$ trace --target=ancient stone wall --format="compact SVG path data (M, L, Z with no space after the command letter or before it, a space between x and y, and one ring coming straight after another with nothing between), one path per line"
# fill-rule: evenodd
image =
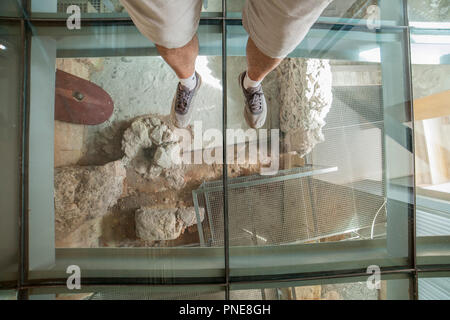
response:
M324 140L322 129L325 125L325 118L329 111L332 103L332 76L329 61L316 59L295 59L289 58L282 62L277 70L278 77L280 84L280 98L281 102L280 117L280 128L285 134L284 142L286 151L291 152L295 151L302 157L309 153L314 147L318 143Z

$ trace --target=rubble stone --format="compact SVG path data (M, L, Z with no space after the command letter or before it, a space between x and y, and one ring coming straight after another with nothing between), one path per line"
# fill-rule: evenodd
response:
M178 238L182 232L183 224L177 219L176 214L177 209L164 209L144 208L140 208L135 212L136 230L136 236L146 241L167 240L172 240Z
M101 217L106 214L108 209L116 204L118 199L123 191L123 184L126 174L125 168L120 160L102 166L70 167L55 168L55 207L56 239L62 239L75 230L88 220Z
M167 184L170 188L175 189L177 190L182 188L185 184L186 183L185 178L184 171L181 169L173 169L165 172L165 179Z
M162 147L159 147L156 152L154 158L155 163L159 166L165 169L170 168L172 165L172 161L169 153L166 148Z
M150 136L151 136L151 139L158 145L160 145L163 141L163 136L166 130L168 129L167 126L158 126L154 128Z
M173 240L178 238L186 227L189 227L197 223L196 213L194 207L184 208L163 208L165 209L142 207L135 212L136 234L139 239L150 241L169 240ZM204 218L204 209L200 208L199 214L202 222Z
M154 116L147 116L136 119L125 132L123 136L122 147L125 155L122 159L126 166L132 168L144 178L152 180L162 176L168 179L163 182L168 188L179 189L183 187L185 183L184 174L178 161L172 156L181 150L178 135L167 125L160 119Z
M184 225L188 227L197 224L197 219L195 209L194 207L190 207L188 208L179 208L177 212L178 217L183 221ZM199 210L200 220L203 221L204 219L204 208L199 208Z

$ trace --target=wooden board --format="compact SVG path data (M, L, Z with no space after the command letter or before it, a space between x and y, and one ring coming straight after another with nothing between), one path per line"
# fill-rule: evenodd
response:
M113 112L114 104L109 94L100 87L93 83L63 71L57 69L56 74L55 107L55 120L77 124L94 125L101 124L110 118Z
M450 90L442 92L425 97L414 100L414 114L415 120L423 120L440 117L446 116L450 115Z

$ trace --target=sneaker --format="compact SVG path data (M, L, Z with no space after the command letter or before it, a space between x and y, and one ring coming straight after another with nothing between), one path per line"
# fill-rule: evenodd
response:
M194 108L193 105L193 100L197 92L201 85L202 80L200 75L196 71L195 76L196 74L197 83L194 89L190 90L179 82L176 93L173 100L171 110L171 117L173 124L179 128L185 128L189 125L191 121Z
M264 124L266 119L267 113L267 106L264 94L261 85L254 88L253 87L245 89L243 85L244 79L246 72L244 72L239 75L239 84L244 94L245 98L244 117L248 125L252 128L256 129L261 128Z

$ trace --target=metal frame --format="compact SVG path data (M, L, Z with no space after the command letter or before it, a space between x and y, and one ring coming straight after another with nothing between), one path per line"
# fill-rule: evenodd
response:
M228 198L228 178L227 141L227 135L223 133L223 166L222 164L223 171L222 175L223 183L223 201L224 209L223 207L224 217L224 256L225 278L226 287L225 296L225 300L230 300L230 259L229 236ZM227 122L227 45L227 27L226 23L227 5L227 0L222 0L222 83L223 87L222 96L223 97L222 104L223 109L222 118L222 133L228 127Z
M404 31L406 51L405 69L407 70L406 78L409 79L407 90L408 90L410 100L408 101L411 119L410 118L412 127L411 132L411 151L413 155L413 203L413 207L411 211L411 218L409 222L410 237L409 238L410 248L409 255L411 260L410 263L414 271L411 281L411 293L413 300L419 300L419 293L418 282L419 278L417 268L417 263L416 220L416 181L415 142L414 128L415 128L414 106L412 76L411 48L410 39L410 30L409 28ZM403 11L404 24L409 27L409 20L407 0L402 0L404 12Z
M20 99L22 121L20 130L22 142L21 146L20 169L21 174L18 178L21 184L20 197L20 239L18 277L17 282L8 281L0 284L0 289L7 288L15 288L18 292L18 299L28 299L29 289L34 288L65 288L65 279L52 279L30 280L28 276L28 216L29 212L28 203L28 150L30 91L30 61L31 25L65 26L65 19L33 17L31 13L31 0L17 0L23 10L23 17L0 17L0 21L4 22L13 21L20 21L22 41L22 68L20 72L22 76L21 87L22 92ZM224 164L223 169L224 231L225 236L224 255L224 281L205 279L197 285L211 285L225 288L225 298L230 299L230 286L243 285L250 287L259 285L267 285L273 282L278 283L304 282L321 280L353 277L358 278L366 275L361 269L343 270L332 272L322 272L298 274L286 274L281 277L254 277L230 278L230 252L228 234L228 170L226 151L226 147L223 153ZM412 299L418 299L417 287L418 273L433 274L437 272L442 272L448 276L450 269L450 263L446 254L445 264L431 265L418 265L416 247L422 245L416 241L415 232L415 188L414 198L411 208L410 222L408 227L410 248L408 265L398 267L394 270L389 268L382 268L381 275L386 276L402 273L411 280ZM227 126L227 25L239 23L240 18L232 17L227 17L227 0L222 0L222 15L216 17L202 16L202 22L212 21L220 23L222 28L222 54L223 110L222 118L223 131ZM411 56L409 38L410 27L408 23L407 6L407 0L397 0L402 2L404 10L403 15L403 25L397 26L387 23L386 29L403 29L405 38L406 69L408 70L409 98L409 107L413 116L411 78L410 80ZM149 283L148 278L92 278L86 280L88 285L103 285L110 286L117 285L170 286L174 283ZM124 24L131 25L132 21L128 18L120 18L109 17L105 18L91 18L83 19L83 23L87 25ZM323 25L331 25L346 30L354 28L365 28L357 21L320 22ZM195 279L187 279L186 286L195 285ZM223 139L223 145L227 146L225 133ZM411 139L412 153L414 144Z

